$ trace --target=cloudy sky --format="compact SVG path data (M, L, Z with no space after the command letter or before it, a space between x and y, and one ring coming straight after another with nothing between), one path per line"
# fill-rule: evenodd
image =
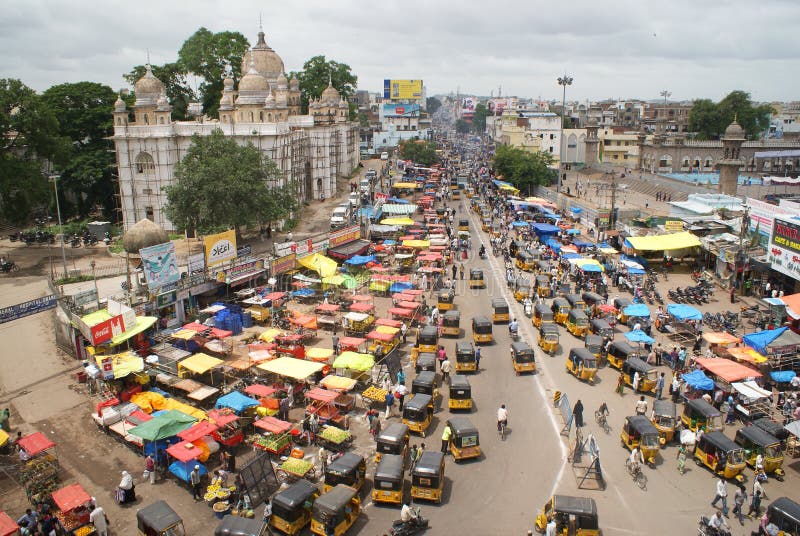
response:
M429 95L459 90L463 94L496 95L500 85L504 95L561 99L556 77L566 72L575 78L567 99L637 98L654 99L666 88L674 101L705 97L717 100L736 88L746 90L758 101L799 99L800 64L797 36L800 0L677 0L657 2L650 0L568 0L544 2L539 0L494 0L490 3L465 0L261 0L125 0L1 0L0 11L0 78L18 78L39 91L58 83L88 80L105 83L116 89L126 86L121 75L145 61L147 48L154 64L174 61L182 42L202 25L213 31L236 30L255 43L260 11L268 42L282 57L288 71L299 69L307 58L319 54L349 64L359 79L359 88L379 92L384 78L423 79Z

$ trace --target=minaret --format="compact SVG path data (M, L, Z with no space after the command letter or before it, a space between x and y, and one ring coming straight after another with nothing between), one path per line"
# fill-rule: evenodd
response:
M739 169L746 164L740 156L740 150L742 145L746 138L743 128L739 125L735 116L733 121L726 129L722 139L723 145L723 158L718 161L719 171L719 182L718 189L719 193L732 196L736 196L738 185Z

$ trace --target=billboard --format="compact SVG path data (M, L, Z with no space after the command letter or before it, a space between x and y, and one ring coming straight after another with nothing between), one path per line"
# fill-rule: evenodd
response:
M488 101L487 106L488 111L490 115L502 115L505 108L507 107L511 108L511 104L508 99L504 98L493 98Z
M422 88L423 80L391 79L384 79L384 92L383 99L409 100L422 99L423 95Z
M383 117L419 117L420 113L420 109L419 104L397 104L383 103Z
M465 97L461 99L461 117L464 119L471 120L475 112L475 109L478 103L478 99L474 97Z
M768 249L768 259L773 269L796 279L800 279L800 221L793 221L783 220L775 217L770 242Z
M236 236L234 229L213 235L206 236L204 240L205 248L206 265L209 267L217 265L236 258L237 257Z
M174 242L169 242L141 249L139 252L142 259L144 273L149 290L157 289L168 284L177 282L180 278L180 273L178 265Z

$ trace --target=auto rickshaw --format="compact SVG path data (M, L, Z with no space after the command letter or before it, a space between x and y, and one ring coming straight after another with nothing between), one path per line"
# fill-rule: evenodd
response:
M226 514L214 531L214 536L266 536L270 532L262 519L253 519Z
M477 429L467 417L451 417L447 422L447 426L450 426L452 433L449 445L449 449L456 461L464 459L475 458L480 457L481 451L479 444L479 433Z
M573 309L585 309L585 303L581 295L572 293L574 294L566 294L565 298Z
M517 301L521 303L527 298L532 297L531 288L531 283L529 279L522 277L518 277L514 283L514 297Z
M492 323L486 316L481 315L479 316L473 317L472 324L472 330L473 342L476 344L488 344L493 342Z
M566 325L567 320L569 312L571 308L569 303L566 299L558 297L552 300L551 309L554 315L555 322L562 325Z
M589 321L588 317L582 309L571 309L568 314L566 325L567 330L575 336L582 339L588 331Z
M662 446L672 441L677 427L677 407L671 400L653 400L653 408L651 418L652 423L659 430L659 439Z
M417 374L423 371L429 371L436 372L436 354L429 352L419 353L415 362L414 363L415 371Z
M694 456L695 462L700 466L705 466L717 475L726 479L734 479L742 483L744 479L742 473L745 466L743 449L720 431L711 431L703 434L695 447Z
M532 319L532 324L540 329L544 324L553 323L555 322L555 316L550 307L543 303L535 304Z
M400 423L391 423L379 433L376 439L376 447L375 462L378 463L381 459L383 455L399 455L404 462L407 456L409 437L409 428L406 424Z
M519 240L513 240L509 245L509 253L511 257L516 257L519 252L526 250L526 242Z
M460 313L456 310L447 310L442 316L442 336L448 336L459 337L461 333L460 326Z
M510 321L509 310L509 306L505 299L501 298L493 298L492 301L493 314L492 315L492 321L496 324Z
M786 497L780 497L769 504L766 514L769 522L775 525L780 529L779 536L792 536L800 534L800 504Z
M269 525L285 534L294 535L302 531L304 527L311 522L311 506L319 495L319 491L317 487L306 479L299 479L284 490L277 493L272 500L272 513Z
M543 323L539 331L538 338L538 344L542 349L542 350L551 355L554 355L559 346L559 340L560 334L559 329L555 323Z
M475 356L475 349L473 343L466 341L460 341L456 343L456 349L455 353L456 359L456 373L467 372L474 372L477 370L477 366Z
M406 400L403 408L402 423L408 426L411 431L418 433L424 438L425 433L431 422L433 413L432 404L432 396L425 394L415 394L410 400Z
M376 468L373 479L373 488L371 494L373 502L378 503L388 503L400 505L403 503L404 493L404 457L396 454L386 454L381 459Z
M585 348L572 348L565 363L566 370L580 380L584 380L591 384L594 383L597 368L596 357L590 351Z
M592 353L597 360L598 367L602 364L601 361L603 361L603 339L599 336L595 335L587 334L584 341L584 347Z
M483 231L488 233L491 228L491 224L492 224L491 218L486 217L481 219L481 227Z
M639 351L631 346L627 343L622 341L613 341L610 345L607 354L607 361L611 366L620 370L627 359L639 356Z
M465 375L456 374L451 376L449 387L449 397L448 406L450 410L471 410L473 406L471 395L471 386L468 379Z
M657 369L637 357L633 357L626 360L623 364L621 370L626 384L635 389L636 392L642 393L653 392L657 381ZM633 380L637 371L639 374L639 383L638 387L633 385Z
M515 264L519 269L530 272L534 270L535 264L535 260L533 256L529 253L523 250L518 250L515 256Z
M425 450L420 458L415 465L412 474L412 478L411 497L415 500L427 500L440 503L441 501L444 484L444 476L445 472L444 455L442 452L433 450Z
M604 319L599 318L595 318L590 321L590 332L603 338L613 339L615 333L613 327Z
M623 312L625 308L633 303L631 299L623 297L614 298L612 305L619 311L619 322L626 325L628 318Z
M549 298L551 295L551 291L549 277L544 275L538 275L535 279L536 291L536 295L543 298Z
M455 291L452 289L443 289L439 291L437 301L437 307L441 313L441 311L448 311L454 308L454 303Z
M469 288L485 288L485 284L483 270L475 268L471 268L469 274Z
M591 309L593 306L602 304L605 301L602 295L594 292L587 292L582 293L582 298L587 309Z
M319 496L314 503L312 511L311 532L320 536L327 536L328 532L327 527L333 526L333 535L340 536L345 533L353 524L360 514L361 506L358 490L343 484L339 484L329 491Z
M343 484L359 490L363 485L366 472L366 463L364 457L348 452L326 466L324 478L323 492L326 492L338 484Z
M184 536L185 532L182 518L163 500L159 500L142 509L138 510L136 514L137 524L137 532L138 536Z
M747 464L755 469L758 455L761 455L763 459L762 464L765 473L774 475L779 481L783 480L785 473L782 468L783 458L780 441L757 426L750 425L738 430L735 435L734 441L743 448L745 460Z
M549 520L555 518L556 522L557 535L562 536L572 535L579 536L599 536L600 532L599 527L597 508L594 500L590 498L559 495L554 495L544 506L535 521L535 527L539 532L544 533Z
M438 348L438 329L436 326L426 325L421 330L415 345L419 353L426 352L436 352Z
M458 224L458 231L469 231L469 220L467 219L459 219Z
M537 275L547 275L549 278L551 271L551 267L549 262L544 260L540 260L536 262L535 271Z
M430 404L432 410L435 409L435 405L439 397L439 391L437 385L437 378L435 373L430 371L422 371L412 380L411 393L414 394L426 394L432 397Z
M760 428L779 440L783 441L789 438L789 432L783 425L778 423L774 420L767 416L764 416L751 421L751 424Z
M502 226L498 223L494 223L491 227L490 231L489 231L491 236L496 238L500 238L502 234Z
M638 446L646 463L653 466L660 450L659 431L645 415L626 416L620 435L621 442L628 450L632 450Z
M686 400L681 418L681 421L685 427L695 432L700 427L704 428L705 432L716 431L722 431L724 426L721 414L718 410L701 398Z
M535 372L536 368L534 349L529 346L525 341L512 342L510 350L512 365L517 375L523 372Z

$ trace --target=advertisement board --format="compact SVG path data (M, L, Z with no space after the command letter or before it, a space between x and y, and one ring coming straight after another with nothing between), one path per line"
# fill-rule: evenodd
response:
M323 240L318 239L310 239L294 242L286 242L278 244L273 244L274 253L276 257L283 257L292 253L294 253L299 256L322 251L328 247L327 234Z
M510 102L505 98L493 98L488 101L487 106L488 111L490 115L502 115L505 108L511 106Z
M144 274L149 290L157 289L168 284L177 282L180 278L180 274L174 242L167 242L138 250L142 259Z
M388 99L407 100L422 99L423 93L422 89L423 81L421 80L393 79L384 79L384 93L383 98Z
M330 232L328 236L328 248L334 248L347 243L351 242L360 238L360 226L356 225Z
M0 324L4 323L47 310L52 309L56 307L56 299L55 295L49 295L44 297L35 299L11 306L0 309Z
M749 197L746 200L746 206L749 207L749 216L750 222L749 227L749 231L754 232L757 228L759 233L765 236L769 236L774 224L775 215L788 215L793 213L789 209Z
M776 217L773 224L769 247L768 248L768 259L773 269L796 279L800 279L800 222L784 220Z
M206 264L209 267L214 266L236 258L237 254L236 239L236 235L234 229L217 234L204 237Z
M473 97L464 97L461 101L461 117L464 119L471 119L475 112L475 109L478 103L477 98Z
M383 117L419 117L420 113L420 108L418 104L403 104L383 103Z
M667 231L683 231L684 227L683 221L679 220L668 220L664 222L664 229Z
M296 254L292 253L270 261L270 275L273 277L295 269L296 265Z

